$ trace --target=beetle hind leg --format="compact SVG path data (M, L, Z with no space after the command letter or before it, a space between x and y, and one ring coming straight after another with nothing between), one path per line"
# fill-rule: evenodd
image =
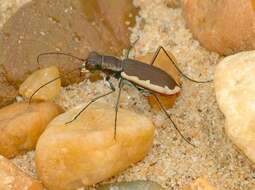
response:
M175 57L174 56L174 55L169 52L167 52L167 51L163 46L159 46L152 59L150 63L150 65L153 65L159 54L161 50L163 51L171 62L172 64L181 75L188 80L195 83L209 83L214 81L212 80L208 80L202 81L193 79L185 74L186 73L183 73L181 69L177 66L177 62Z
M191 143L189 139L184 136L178 128L174 121L172 119L170 114L168 114L168 113L160 101L158 97L155 93L151 93L155 98L159 105L162 111L164 112L167 117L171 122L173 126L181 137L182 137L182 139L195 148L196 146L192 143Z

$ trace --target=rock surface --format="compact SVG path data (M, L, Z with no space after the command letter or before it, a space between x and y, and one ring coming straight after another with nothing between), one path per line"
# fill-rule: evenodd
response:
M22 7L7 21L0 32L0 67L3 67L4 75L4 80L8 80L16 89L25 79L31 73L39 67L36 61L37 56L41 53L52 51L54 52L59 51L73 54L80 57L85 58L90 51L96 51L109 54L120 55L123 49L129 46L129 32L128 28L134 25L137 10L132 4L132 0L108 0L104 1L96 0L54 0L49 1L33 0ZM60 69L60 73L65 73L82 63L65 56L57 56L51 55L42 57L40 61L40 65L50 66L57 65ZM78 71L66 77L63 84L67 84L82 80ZM9 97L5 98L6 93L0 93L0 101L8 101L13 99L17 93L17 89L8 93Z
M254 120L255 116L255 82L255 51L251 51L249 52L243 52L224 58L219 64L216 69L215 76L215 85L216 97L220 108L226 118L225 123L225 130L228 136L254 163L255 161L255 124Z
M20 170L13 164L7 159L0 155L0 189L3 190L43 190L43 186L42 185L39 181L35 180Z
M255 49L255 11L254 0L240 1L227 0L223 1L202 0L182 0L182 5L184 14L188 28L190 29L194 36L203 46L212 51L215 51L223 55L227 55L242 51Z
M13 157L21 153L34 149L37 141L39 137L46 127L49 122L57 115L62 112L61 108L55 104L50 102L44 102L42 103L34 103L30 104L26 103L16 103L5 107L0 110L0 154L8 158Z
M18 95L18 92L16 88L11 83L7 81L6 77L5 72L2 66L0 64L0 108L11 103L16 96Z
M51 100L55 98L55 97L59 95L61 86L61 79L56 79L60 77L60 76L58 68L54 66L53 66L39 70L36 71L29 76L21 85L19 89L19 93L24 97L30 99L33 94L32 100ZM56 80L51 83L47 84L49 82L53 80ZM48 85L44 86L42 86L46 84ZM40 89L39 90L39 91L36 90ZM42 87L41 89L39 88Z
M98 190L131 190L164 190L160 185L154 182L150 181L145 181L139 180L137 181L125 182L121 182L113 184L103 185L98 188Z
M39 139L36 149L36 169L39 177L47 188L51 190L70 190L97 183L115 175L127 168L132 164L137 162L144 158L150 149L152 145L154 133L154 127L151 121L146 117L124 109L119 109L118 116L116 140L114 137L114 109L105 104L94 104L89 107L75 120L67 125L66 123L72 120L75 115L84 107L82 106L77 107L57 117L49 124L47 129Z

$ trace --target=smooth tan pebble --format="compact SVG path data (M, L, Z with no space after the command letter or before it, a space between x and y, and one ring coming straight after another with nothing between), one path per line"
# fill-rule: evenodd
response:
M143 159L152 147L154 132L154 126L151 120L142 115L120 108L118 113L117 130L116 140L114 137L114 120L115 110L108 105L104 104L95 104L88 107L76 120L66 125L84 106L79 106L59 116L53 120L39 140L36 149L36 166L37 174L43 182L45 186L51 190L70 190L86 186L92 185L111 177L126 169L132 164L137 162Z

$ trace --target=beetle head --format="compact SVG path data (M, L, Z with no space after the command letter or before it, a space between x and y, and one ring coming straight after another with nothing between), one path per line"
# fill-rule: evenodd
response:
M95 52L90 52L92 53L89 53L85 67L87 68L85 69L92 70L100 70L102 67L102 56Z

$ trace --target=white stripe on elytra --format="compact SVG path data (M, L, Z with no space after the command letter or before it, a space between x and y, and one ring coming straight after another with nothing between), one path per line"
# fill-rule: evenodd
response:
M136 76L130 76L125 73L126 72L121 72L122 79L123 78L127 80L135 83L143 87L156 92L168 95L170 95L178 93L180 91L180 87L176 85L174 89L168 89L170 88L166 86L162 87L151 83L150 80L142 80L140 79Z

